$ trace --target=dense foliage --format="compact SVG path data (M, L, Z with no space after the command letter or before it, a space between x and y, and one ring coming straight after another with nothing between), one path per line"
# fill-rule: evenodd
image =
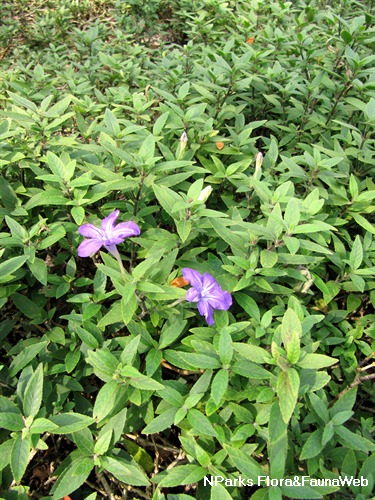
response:
M374 199L375 47L373 1L183 0L48 0L2 0L0 34L0 340L0 494L2 499L48 499L143 498L151 500L325 498L367 499L374 497L375 443L374 438L375 250ZM366 484L322 485L297 482L302 475L317 479L366 478ZM95 232L104 218L117 213L121 240L114 240L113 226ZM95 253L90 257L78 257L78 248L88 234ZM258 478L298 480L274 486ZM216 485L206 482L212 475L223 478ZM120 232L132 226L132 235Z

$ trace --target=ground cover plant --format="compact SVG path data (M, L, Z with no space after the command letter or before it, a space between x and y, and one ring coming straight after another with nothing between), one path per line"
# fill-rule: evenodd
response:
M138 498L154 500L323 498L368 499L374 496L375 445L374 436L375 243L374 200L375 44L373 2L352 0L291 2L251 0L136 1L104 0L4 0L1 8L0 45L0 497L4 499L63 499Z

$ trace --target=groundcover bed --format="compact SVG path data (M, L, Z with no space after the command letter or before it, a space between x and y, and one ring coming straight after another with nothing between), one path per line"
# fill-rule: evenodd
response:
M374 1L150 0L2 0L0 30L0 499L98 500L103 499L191 500L370 499L375 497L374 383L375 377L375 185L374 142L375 104Z

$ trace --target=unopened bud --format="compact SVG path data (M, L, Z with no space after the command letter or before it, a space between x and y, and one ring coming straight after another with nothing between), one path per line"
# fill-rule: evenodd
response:
M186 146L188 141L188 137L186 131L184 131L181 136L180 139L180 144L182 149L184 149Z
M260 169L262 165L263 161L263 154L260 152L258 152L256 156L255 172L256 171L257 173Z
M188 142L188 137L186 131L185 131L181 134L179 144L176 153L176 159L179 160L181 159L184 151Z
M201 202L205 203L212 192L213 189L212 189L211 185L208 185L201 191L197 199L199 201L203 201Z

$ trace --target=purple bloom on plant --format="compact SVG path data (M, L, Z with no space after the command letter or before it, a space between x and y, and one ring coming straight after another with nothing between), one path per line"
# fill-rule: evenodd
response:
M214 324L213 313L214 315L214 309L223 310L228 310L232 304L232 298L229 292L223 290L213 276L206 272L203 275L197 271L189 268L184 268L182 271L183 277L193 286L187 291L186 298L189 302L197 302L199 313L205 317L207 322L210 326Z
M116 246L117 245L124 242L125 238L140 235L140 229L137 224L131 221L127 222L121 222L115 226L116 221L121 211L116 210L101 221L101 226L97 227L92 224L85 224L79 227L78 230L79 234L87 238L78 246L78 255L81 257L87 257L94 254L96 252L103 246L116 257L119 255Z

